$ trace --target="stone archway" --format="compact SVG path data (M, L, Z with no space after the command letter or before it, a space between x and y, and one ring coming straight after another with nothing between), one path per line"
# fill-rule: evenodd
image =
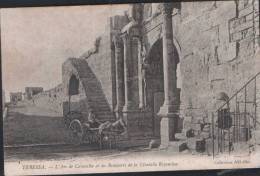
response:
M162 106L164 102L164 79L163 56L163 43L162 38L159 38L152 46L148 52L145 59L143 64L144 76L144 101L145 107L151 111L153 115L152 117L153 119L153 129L154 134L156 137L160 137L160 123L161 119L158 115L159 111ZM179 59L179 55L175 46L173 44L173 50L174 50L177 63L177 75L178 79L176 80L180 79ZM176 89L171 90L177 93L175 93L177 96L179 100L180 98L181 85L181 81L177 81L177 89ZM172 62L174 62L174 59L172 57ZM179 109L179 103L178 105L177 109ZM172 69L176 69L176 68L172 68Z
M162 39L158 39L153 45L149 51L148 55L145 59L144 64L145 71L144 78L144 94L145 98L144 103L147 109L151 110L152 114L153 122L153 132L154 136L159 137L160 135L160 119L157 115L164 101L164 89L163 70L163 66Z

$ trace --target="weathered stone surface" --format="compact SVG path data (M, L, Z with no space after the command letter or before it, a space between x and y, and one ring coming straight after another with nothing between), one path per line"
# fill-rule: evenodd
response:
M194 130L192 129L183 129L183 133L184 133L186 137L191 138L189 137L194 137L195 133L194 135Z
M173 141L175 142L170 142L168 149L169 147L169 149L174 151L177 152L181 152L187 149L188 149L187 144L186 142L180 141Z
M201 133L200 134L200 135L203 139L207 139L211 137L209 132L203 132Z
M188 138L187 141L187 145L189 149L194 150L196 149L196 138L194 137L192 138Z
M149 145L149 149L156 148L160 146L160 141L158 140L154 140L154 139L150 141Z
M175 135L175 139L178 140L182 140L182 141L187 139L187 135L186 137L185 133L176 133Z
M193 124L192 127L193 130L197 131L201 131L202 128L200 127L202 127L201 124Z

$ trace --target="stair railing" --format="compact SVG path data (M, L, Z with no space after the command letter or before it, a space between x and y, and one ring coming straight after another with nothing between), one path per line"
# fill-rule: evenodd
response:
M260 74L260 71L250 79L238 90L223 104L216 111L212 113L212 120L211 124L212 128L212 147L213 159L217 154L226 152L227 147L229 155L231 151L234 150L234 144L242 141L247 142L251 137L251 133L253 129L255 130L258 124L260 124L257 120L257 78ZM219 119L222 118L222 119L227 117L223 117L228 115L232 119L230 128L226 129L220 128L221 124L219 124ZM222 120L221 123L226 123L225 120ZM222 114L225 109L227 113L224 112L224 116ZM216 115L218 120L215 120ZM251 101L247 100L251 98ZM249 86L252 84L252 87ZM253 87L253 91L251 90ZM249 95L253 92L253 94Z

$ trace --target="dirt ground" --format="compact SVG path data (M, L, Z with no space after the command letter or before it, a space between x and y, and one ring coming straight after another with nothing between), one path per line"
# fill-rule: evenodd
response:
M54 112L31 105L24 102L20 102L19 104L15 105L11 105L8 109L8 113L6 119L4 119L4 145L7 146L27 145L36 144L43 144L66 143L70 142L69 134L69 130L65 128L61 115Z

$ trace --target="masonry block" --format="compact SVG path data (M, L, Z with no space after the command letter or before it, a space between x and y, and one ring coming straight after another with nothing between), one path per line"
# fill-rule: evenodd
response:
M180 141L173 141L175 142L170 142L169 147L169 149L174 151L177 152L181 152L187 149L188 149L187 144L186 142Z
M191 138L189 137L194 137L195 136L194 131L193 129L186 129L182 131L185 133L186 137Z
M184 134L186 133L176 133L175 136L176 141L177 140L181 140L182 141L187 139L186 135Z
M197 139L196 142L196 151L202 153L206 151L206 143L205 139Z
M210 138L210 133L208 132L201 132L200 135L203 139L207 139Z
M188 138L187 141L187 145L189 149L194 150L196 149L196 138L194 137L192 138Z

